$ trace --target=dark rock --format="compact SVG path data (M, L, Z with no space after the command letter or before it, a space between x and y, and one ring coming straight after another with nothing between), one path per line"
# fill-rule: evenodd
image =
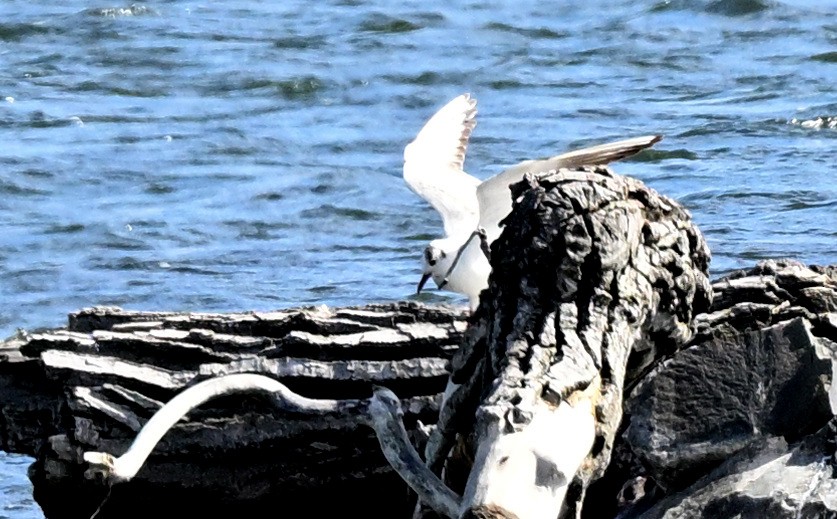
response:
M790 446L781 438L765 437L750 444L709 474L685 490L667 497L646 512L635 516L644 519L738 518L745 519L768 519L837 518L837 480L829 451L834 439L834 428L825 427L819 431L806 437L797 444Z
M711 338L681 351L648 376L637 388L628 405L630 422L625 436L635 453L641 456L651 476L663 487L679 488L692 476L716 465L760 437L782 436L792 442L824 425L832 416L827 393L832 379L832 361L828 351L811 332L809 321L798 317L789 321L752 331L740 332L727 325L715 328Z
M804 442L809 435L823 428L837 411L837 388L833 382L837 363L837 316L831 308L837 292L837 269L822 267L809 268L793 260L775 261L770 260L712 283L715 296L710 312L696 317L697 333L687 347L668 358L643 377L626 400L626 415L610 467L601 481L592 487L584 509L585 517L605 517L618 513L620 490L631 489L641 480L643 494L632 501L623 500L621 517L634 517L663 497L681 491L729 459L746 456L762 445L772 445L767 457L785 454L782 445ZM736 513L716 506L707 517L737 517ZM659 503L654 510L664 510Z

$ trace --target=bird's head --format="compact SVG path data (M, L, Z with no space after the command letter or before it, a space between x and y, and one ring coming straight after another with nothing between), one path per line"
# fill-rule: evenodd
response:
M417 293L420 293L428 279L432 277L438 288L442 288L445 283L444 279L453 261L454 255L447 251L443 243L446 240L434 240L425 248L422 260L422 276L417 288Z

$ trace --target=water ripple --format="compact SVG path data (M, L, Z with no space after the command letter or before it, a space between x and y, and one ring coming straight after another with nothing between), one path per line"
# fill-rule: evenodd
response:
M327 45L327 41L325 37L321 35L309 35L305 36L297 35L279 38L273 41L273 46L280 49L321 49Z
M817 54L810 56L809 60L829 63L837 63L837 51L833 51L831 52L826 52Z
M205 95L225 95L233 93L237 95L243 95L251 91L260 91L274 93L287 100L308 100L327 89L327 82L315 76L303 76L284 79L262 78L243 78L221 77L201 89Z
M514 26L503 22L492 22L485 25L483 29L491 31L495 31L511 33L524 36L528 38L539 39L560 39L568 37L570 33L556 31L547 27L539 27L535 28L521 27Z
M771 8L774 4L760 0L715 0L707 2L703 0L664 0L655 4L652 8L652 12L658 12L677 11L684 10L714 14L731 17L736 17L748 15L765 11Z
M675 159L698 160L699 156L693 151L685 149L661 149L651 148L633 157L629 160L637 162L655 163Z
M128 7L104 8L96 8L85 10L86 14L96 17L113 18L129 17L136 16L159 15L159 13L153 9L143 5L134 4Z
M9 195L28 196L48 195L49 191L26 185L7 179L0 178L0 193Z
M837 116L825 116L823 117L818 117L811 119L801 120L794 118L789 121L789 124L802 127L802 128L815 129L823 129L821 128L833 129L837 128Z
M314 209L303 210L300 214L303 218L314 219L322 219L328 217L334 217L345 218L356 221L364 221L376 219L381 216L377 213L357 208L340 207L329 204L326 204Z
M53 29L41 23L26 23L0 22L0 41L13 42L18 42L26 38L33 36L41 36L49 34Z
M707 4L706 8L706 12L716 14L720 14L726 16L735 17L753 14L768 10L772 5L772 3L759 0L715 0Z
M421 25L404 19L391 17L381 13L374 13L358 25L358 30L362 32L383 33L402 33L415 31L421 29Z

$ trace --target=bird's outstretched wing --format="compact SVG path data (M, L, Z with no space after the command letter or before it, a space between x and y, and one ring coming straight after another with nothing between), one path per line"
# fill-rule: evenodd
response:
M650 135L623 140L572 151L545 159L524 161L483 182L477 189L477 196L479 207L479 225L486 230L488 241L491 242L500 235L499 222L509 214L512 208L512 200L509 186L523 179L526 173L536 174L564 168L575 168L587 165L601 165L626 158L636 154L662 139L660 135Z
M476 193L480 180L464 172L463 167L468 140L476 123L476 101L464 93L443 106L424 126L413 141L405 147L403 176L410 188L427 201L439 212L443 220L445 231L448 236L473 232L479 220L479 209Z

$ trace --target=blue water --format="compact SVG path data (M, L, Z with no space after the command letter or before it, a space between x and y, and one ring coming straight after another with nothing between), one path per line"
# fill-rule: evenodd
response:
M141 4L5 0L0 10L0 333L64 324L67 313L86 306L108 304L134 309L217 311L270 309L319 303L340 305L413 298L422 247L442 231L437 214L406 187L401 177L402 149L437 108L459 93L470 92L479 100L480 114L465 167L483 179L518 161L617 138L659 132L666 138L641 159L616 165L616 171L637 177L689 207L713 250L713 275L749 266L759 259L788 256L815 263L837 263L837 10L833 1L722 0L515 2L470 1L453 8L440 0L402 2L396 7L385 1L262 2L254 0L220 2L164 1ZM24 473L29 458L0 456L0 518L42 518ZM438 291L421 298L430 301L461 301Z

